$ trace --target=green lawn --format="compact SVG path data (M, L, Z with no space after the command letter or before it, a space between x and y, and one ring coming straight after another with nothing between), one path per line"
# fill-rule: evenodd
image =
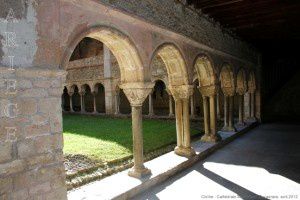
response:
M131 119L114 119L105 117L97 116L66 115L65 115L63 117L64 143L64 154L78 154L85 155L93 159L99 159L104 161L108 161L121 158L132 155L132 144L131 123ZM148 152L168 144L176 142L176 134L175 121L151 120L143 120L144 150L144 152ZM199 131L191 130L192 134L195 134Z

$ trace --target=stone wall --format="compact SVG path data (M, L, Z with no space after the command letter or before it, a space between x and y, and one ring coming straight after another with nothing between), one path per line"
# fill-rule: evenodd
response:
M223 28L220 25L201 13L201 11L197 11L191 7L184 5L184 1L174 0L133 0L129 1L119 0L99 0L104 4L124 11L142 18L152 23L166 28L186 36L210 47L227 53L256 63L257 61L257 54L256 50L236 36Z
M63 164L63 154L62 152L63 146L61 104L61 96L62 86L65 80L65 73L61 71L55 71L34 69L26 70L22 69L10 70L6 68L0 68L0 106L1 110L0 115L0 200L25 199L66 199L65 174L65 170Z

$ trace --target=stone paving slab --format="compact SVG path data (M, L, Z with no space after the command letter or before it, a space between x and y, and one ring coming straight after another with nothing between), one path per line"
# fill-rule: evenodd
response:
M244 133L255 126L255 124L248 124L247 126L238 129L238 132L219 132L224 141L217 143L207 143L198 141L193 143L192 145L195 150L197 155L193 158L189 159L175 155L173 151L169 153L163 155L157 158L145 163L145 166L151 170L152 174L149 178L137 179L128 176L128 170L121 172L101 180L86 185L68 192L68 200L89 200L112 199L128 199L145 190L151 187L156 184L160 183L166 180L177 173L191 166L198 161L205 158L212 153L223 146L231 141L235 138Z

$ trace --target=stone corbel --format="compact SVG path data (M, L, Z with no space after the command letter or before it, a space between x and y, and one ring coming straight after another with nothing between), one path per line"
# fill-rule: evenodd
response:
M175 100L180 99L187 99L192 95L194 90L194 86L192 85L182 85L180 86L169 86L169 90L174 98Z
M145 83L139 82L137 83L126 83L121 85L120 88L123 89L123 90L131 105L132 106L142 106L143 103L147 97L153 89L154 85L154 83L150 82Z
M212 85L208 86L199 86L198 88L200 92L203 95L201 96L208 97L213 96L218 94L219 90L219 87L216 85Z

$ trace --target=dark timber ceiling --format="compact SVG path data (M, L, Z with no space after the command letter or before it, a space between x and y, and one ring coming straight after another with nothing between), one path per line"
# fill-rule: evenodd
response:
M283 40L300 39L300 0L190 0L186 1L189 5L193 4L197 8L201 9L203 13L207 14L211 17L220 22L222 26L230 29L246 40L251 42L253 41L269 39L274 40L278 39Z

